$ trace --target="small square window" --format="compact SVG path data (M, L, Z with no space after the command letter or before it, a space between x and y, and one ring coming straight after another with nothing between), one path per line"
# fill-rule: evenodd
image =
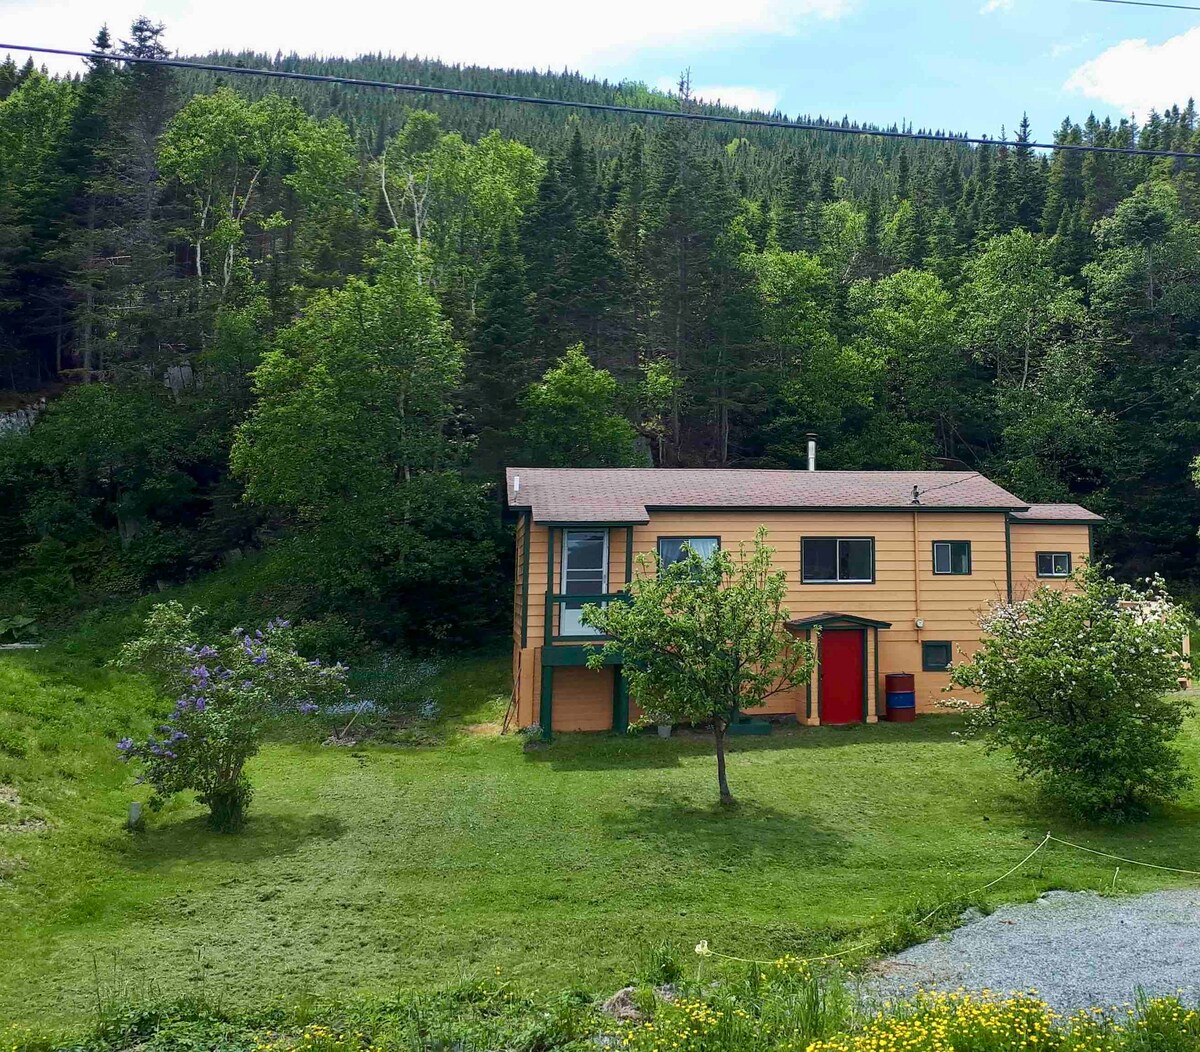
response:
M933 546L933 572L937 575L971 575L971 545L969 541L934 541Z
M1070 552L1037 552L1036 561L1037 576L1041 578L1062 578L1069 577L1072 571L1072 557Z
M922 645L922 671L946 671L950 667L952 660L952 644L948 641L924 641Z

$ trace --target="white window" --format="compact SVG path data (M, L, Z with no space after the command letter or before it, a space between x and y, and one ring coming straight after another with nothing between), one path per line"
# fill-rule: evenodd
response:
M607 592L608 543L608 530L586 530L564 530L563 538L562 577L561 594L589 597L576 602L560 603L559 634L563 636L581 636L598 635L597 630L583 624L580 618L583 606L597 603L599 597Z
M1038 552L1036 556L1037 576L1043 578L1064 578L1070 576L1072 569L1072 557L1070 552Z

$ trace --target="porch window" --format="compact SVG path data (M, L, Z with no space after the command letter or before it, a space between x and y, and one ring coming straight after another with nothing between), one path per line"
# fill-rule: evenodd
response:
M716 537L658 537L658 552L660 564L663 569L685 559L688 549L703 559L708 559L720 546L720 539Z
M584 596L589 598L576 602L564 602L560 604L559 635L564 636L593 636L599 634L597 629L584 625L580 619L584 605L595 604L600 596L607 592L608 542L608 531L603 529L567 529L563 533L562 594Z
M969 541L934 541L933 546L933 571L935 575L971 575L971 545Z
M1062 578L1069 577L1072 571L1072 557L1070 552L1037 552L1036 557L1036 569L1038 578Z
M948 641L923 641L922 646L922 671L945 671L950 668L952 661L952 644Z
M874 583L874 538L804 537L802 541L802 582L807 583Z

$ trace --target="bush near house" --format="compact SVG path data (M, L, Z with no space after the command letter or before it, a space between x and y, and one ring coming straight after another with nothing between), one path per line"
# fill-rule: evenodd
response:
M1180 645L1192 619L1172 601L1159 578L1139 586L1117 583L1097 567L1086 567L1075 575L1077 591L1039 590L1026 602L996 606L980 620L985 635L979 652L952 671L952 684L981 691L984 701L976 725L987 730L995 747L1010 750L1023 777L1039 780L1047 795L1082 816L1120 818L1142 813L1149 804L1174 798L1191 783L1175 743L1191 704L1176 688L1187 667Z

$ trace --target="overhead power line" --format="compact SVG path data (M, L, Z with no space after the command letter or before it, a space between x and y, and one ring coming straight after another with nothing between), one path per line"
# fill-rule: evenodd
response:
M1189 11L1200 11L1200 6L1157 2L1153 0L1089 0L1089 2L1113 4L1127 6L1132 6Z
M0 50L177 68L234 75L242 75L453 97L602 112L628 116L639 116L720 124L872 137L938 142L952 145L1023 146L1031 149L1183 159L1199 159L1200 154L1195 152L1081 144L999 140L987 137L958 136L924 132L884 130L842 125L676 111L593 102L547 98L477 90L236 66L176 59L138 57L112 53L81 51L0 42Z

